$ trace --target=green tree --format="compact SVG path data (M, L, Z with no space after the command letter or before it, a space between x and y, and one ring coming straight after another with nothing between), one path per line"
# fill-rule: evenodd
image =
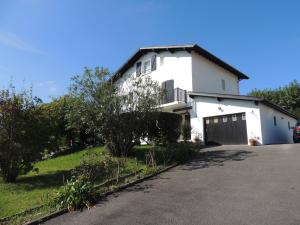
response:
M134 78L127 81L123 88L120 88L114 84L109 79L111 75L107 69L101 68L97 68L93 70L86 68L82 76L74 76L72 84L70 88L70 95L80 100L79 103L72 113L72 117L77 119L73 120L76 124L76 121L85 124L87 128L87 132L93 132L103 139L113 154L118 156L122 155L125 156L131 150L135 143L139 141L141 137L146 136L146 129L151 113L159 109L158 105L162 96L162 92L157 82L152 81L149 77L145 76L138 78Z
M44 115L47 119L48 123L44 125L48 127L49 137L49 147L48 147L50 151L58 151L62 147L82 147L90 143L95 139L85 132L85 125L82 123L80 123L81 117L80 115L76 116L72 114L78 106L78 99L67 95L65 95L55 99L49 103L43 104L40 106L42 110ZM73 122L76 121L76 123Z
M38 98L33 98L30 91L25 91L21 93L17 93L13 88L8 88L10 89L0 91L0 162L1 174L4 180L8 182L14 182L19 174L23 174L32 169L32 163L41 157L41 153L47 144L47 135L45 135L44 125L46 121L39 107L38 107L41 102Z
M289 84L285 86L273 89L267 89L261 90L255 89L250 92L249 95L257 97L262 97L274 103L279 105L284 108L292 112L299 117L300 117L300 84L298 81L294 80Z

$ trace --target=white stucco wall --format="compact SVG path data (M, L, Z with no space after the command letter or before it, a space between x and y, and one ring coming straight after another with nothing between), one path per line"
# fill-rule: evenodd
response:
M239 95L239 88L238 77L226 70L196 53L192 52L192 73L193 91L196 92L218 93L223 94L228 94ZM226 90L225 88L225 92L222 87L222 79L225 80L225 84Z
M180 51L172 53L166 51L158 53L151 52L144 55L136 62L142 62L142 69L143 67L143 62L150 60L152 55L156 54L157 65L157 69L147 74L153 79L161 83L167 80L174 79L174 88L179 88L190 91L192 90L192 71L191 54L185 51ZM130 68L129 68L119 80L117 80L115 84L120 87L126 87L126 80L132 76L136 77L136 63ZM160 65L160 58L163 57L164 61L163 65Z
M207 117L224 115L238 113L246 113L246 118L247 132L248 140L251 138L255 138L258 142L262 143L261 121L260 114L259 106L255 105L254 102L248 101L237 100L225 99L219 102L216 98L199 97L195 97L194 102L190 105L194 106L192 110L190 110L191 116L192 138L198 134L201 140L204 141L204 133L203 118Z
M276 110L272 108L266 106L262 104L260 104L260 112L262 120L262 128L263 140L264 144L288 143L293 143L293 129L289 129L288 124L289 121L290 123L290 127L296 126L295 125L297 120ZM277 124L275 127L274 122L274 115L276 118Z

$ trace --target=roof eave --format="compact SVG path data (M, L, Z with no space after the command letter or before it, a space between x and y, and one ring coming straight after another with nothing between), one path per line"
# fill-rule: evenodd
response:
M199 46L195 44L191 45L182 45L160 46L153 46L140 48L121 66L111 78L112 82L114 82L119 79L126 70L136 61L139 57L147 52L152 51L156 52L167 51L173 52L178 51L187 51L189 52L194 51L211 61L216 64L237 76L239 80L248 79L249 79L249 77L233 67L223 61L217 57Z
M231 99L236 100L247 101L260 102L272 108L297 120L298 118L296 115L280 106L267 100L263 98L255 97L251 96L233 95L226 95L214 93L206 93L188 92L188 95L192 98L196 96L201 97L213 98L222 99Z

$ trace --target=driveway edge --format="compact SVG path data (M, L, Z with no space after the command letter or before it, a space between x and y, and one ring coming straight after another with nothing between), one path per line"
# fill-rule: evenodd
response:
M133 181L126 184L121 185L117 188L115 190L109 191L106 192L101 195L98 201L98 202L101 201L101 198L106 197L117 192L119 192L123 190L136 184L140 183L158 175L171 169L179 165L179 163L175 163L160 170L152 174L148 175L144 177ZM65 209L60 210L35 220L26 223L23 225L38 225L51 219L59 216L64 214L68 212L68 209L65 208Z

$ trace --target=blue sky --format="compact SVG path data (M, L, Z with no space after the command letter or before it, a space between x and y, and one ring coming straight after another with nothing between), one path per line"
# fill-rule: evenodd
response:
M264 1L254 0L250 1L230 0L223 1L205 0L192 1L136 0L127 1L73 0L0 0L0 88L6 87L12 81L19 88L26 88L32 85L35 94L48 102L51 97L56 97L67 92L71 76L82 73L84 67L104 66L114 71L138 48L144 46L192 43L196 43L248 75L252 79L241 82L241 93L245 94L254 88L271 88L284 85L295 79L300 80L300 1L291 1L287 0L277 1Z

